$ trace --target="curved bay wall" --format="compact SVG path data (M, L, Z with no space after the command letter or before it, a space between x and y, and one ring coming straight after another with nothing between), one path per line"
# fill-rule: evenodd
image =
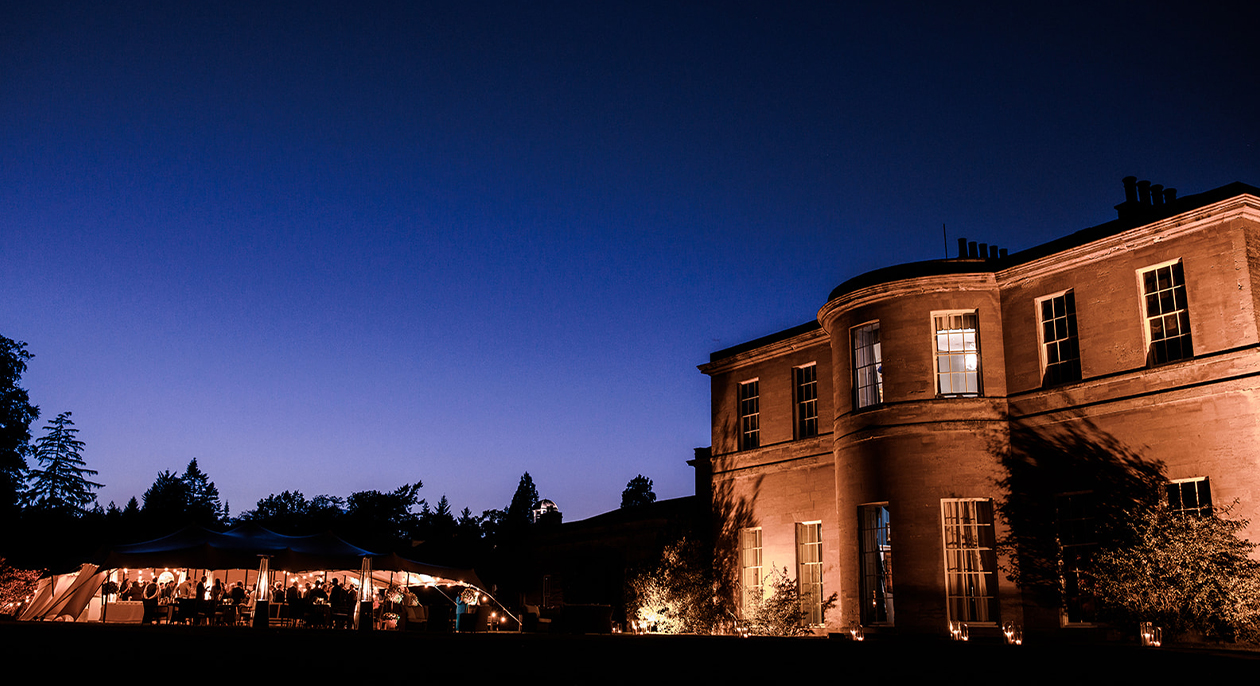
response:
M947 622L941 499L996 499L1000 469L995 453L1007 442L1005 365L999 292L992 272L928 277L878 285L839 297L823 308L818 317L830 337L833 359L835 487L840 540L859 543L840 546L842 622L860 621L860 604L873 600L862 596L859 511L863 505L888 504L895 611L892 623L898 630L944 632ZM981 387L974 397L942 397L937 384L934 313L975 313L977 321ZM855 408L851 330L878 321L882 367L882 402L862 409ZM1017 611L1018 601L1010 584L998 583L1002 615Z

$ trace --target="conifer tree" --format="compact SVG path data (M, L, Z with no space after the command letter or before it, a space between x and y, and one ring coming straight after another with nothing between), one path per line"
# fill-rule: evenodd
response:
M533 523L533 511L538 507L539 497L537 489L529 473L525 472L521 478L513 497L506 511L506 523L509 528L523 527Z
M150 534L166 533L189 524L188 508L189 498L187 485L170 470L164 470L157 475L153 484L143 493L143 517ZM129 502L128 509L132 506Z
M70 418L72 412L62 412L45 427L46 435L37 440L34 455L42 468L30 470L29 476L32 482L27 494L27 500L32 508L78 517L85 513L97 499L93 491L103 486L86 478L98 474L95 470L88 469L80 454L85 444L74 436L78 432Z
M189 518L195 523L207 526L213 526L221 523L224 518L224 509L216 486L198 466L197 459L193 458L186 467L186 472L179 478L186 485L188 502L187 506Z
M0 336L0 514L11 521L20 506L23 483L26 479L27 466L24 455L29 447L30 425L39 416L39 408L30 404L28 392L19 386L22 374L27 370L27 361L33 356L25 350L26 344Z

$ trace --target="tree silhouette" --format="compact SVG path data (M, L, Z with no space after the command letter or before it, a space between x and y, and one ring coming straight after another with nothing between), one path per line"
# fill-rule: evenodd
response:
M286 491L279 494L273 494L259 501L254 509L243 512L239 518L243 521L253 522L276 532L289 535L312 533L306 529L309 516L310 504L300 491Z
M633 479L629 481L622 494L621 508L625 509L650 504L656 501L656 494L652 491L653 483L651 479L640 474Z
M525 472L521 478L517 488L506 511L505 523L508 528L520 528L533 523L533 511L538 507L539 497L537 489L529 473Z
M453 536L456 524L456 521L447 497L444 494L440 499L437 506L430 515L428 523L434 536L445 538L449 538Z
M63 412L45 427L46 435L37 440L34 455L43 468L30 471L31 485L27 494L28 501L32 507L48 512L77 517L82 516L95 501L96 497L92 490L103 487L98 483L90 481L86 477L97 475L97 471L88 469L80 454L85 444L74 436L78 431L74 426L70 412Z
M154 482L143 495L143 508L142 512L146 532L151 535L168 533L189 523L187 508L189 500L187 484L169 470L164 470L158 474Z
M23 456L29 447L30 435L30 424L38 418L39 408L30 404L28 392L18 385L32 355L26 351L26 344L0 336L0 513L5 521L14 521L21 504L21 498L27 465Z
M221 524L224 517L224 512L217 487L199 467L196 458L193 458L186 467L186 471L180 478L187 490L187 518L200 525L213 527Z
M385 552L402 546L411 536L418 524L418 517L410 510L421 502L418 493L424 484L418 481L413 484L406 484L391 492L367 491L353 493L347 499L347 508L340 527L345 538L365 548L379 552Z

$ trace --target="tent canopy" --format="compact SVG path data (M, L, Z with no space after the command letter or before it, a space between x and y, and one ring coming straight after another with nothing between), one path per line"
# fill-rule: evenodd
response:
M278 534L255 524L245 524L224 532L214 532L199 526L190 526L167 536L140 543L118 546L109 552L101 564L102 568L178 567L208 569L246 569L258 567L260 556L271 556L271 568L292 571L309 571L319 569L357 569L363 556L376 557L375 553L353 546L331 533L303 536L289 536Z
M201 569L249 569L259 567L259 556L270 556L270 569L298 572L360 569L363 557L371 557L374 570L409 572L426 575L442 581L452 581L483 588L474 571L427 564L405 559L395 554L381 555L354 546L331 533L302 536L288 536L276 533L255 524L247 523L225 532L214 532L199 526L190 526L167 536L140 543L118 546L109 552L100 565L101 569L175 567Z
M377 557L373 561L374 570L406 572L432 577L436 581L453 581L485 591L484 586L473 570L444 567L412 561L392 553L390 555Z

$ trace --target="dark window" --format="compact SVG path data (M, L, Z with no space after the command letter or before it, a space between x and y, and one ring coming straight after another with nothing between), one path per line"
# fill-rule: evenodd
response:
M1044 299L1040 302L1042 335L1045 367L1043 377L1043 385L1050 386L1081 380L1082 376L1076 318L1074 295L1071 290L1061 295Z
M1148 360L1149 364L1158 364L1193 357L1186 288L1182 264L1178 263L1149 270L1142 274L1146 316L1149 339Z
M1090 623L1096 620L1096 599L1089 583L1093 557L1097 544L1093 493L1083 492L1058 495L1056 499L1056 520L1062 567L1062 581L1064 588L1064 615L1067 623Z
M752 380L740 384L739 391L740 437L740 449L745 450L759 447L759 380Z
M1191 479L1179 480L1167 484L1168 503L1170 510L1184 515L1212 516L1212 501L1209 481L1207 477Z
M818 435L818 400L816 363L794 368L794 381L796 401L797 438L808 438Z
M861 572L861 620L863 625L890 624L894 623L891 534L888 504L859 506L859 522L860 528L859 549Z

